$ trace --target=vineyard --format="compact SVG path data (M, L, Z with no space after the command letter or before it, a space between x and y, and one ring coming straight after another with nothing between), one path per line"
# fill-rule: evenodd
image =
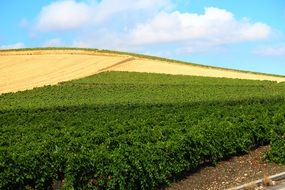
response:
M205 163L214 164L221 160L237 155L246 153L253 148L264 145L271 144L271 150L265 155L269 160L279 163L285 163L285 83L279 83L271 81L255 81L249 80L154 74L119 72L106 72L81 79L21 92L4 94L0 96L0 189L52 189L57 181L63 189L155 189L168 185L174 180L185 172L193 170Z

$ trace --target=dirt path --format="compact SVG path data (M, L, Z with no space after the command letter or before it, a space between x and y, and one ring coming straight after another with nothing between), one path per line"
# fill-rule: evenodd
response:
M267 163L263 158L264 152L270 147L262 147L252 151L246 155L235 157L229 160L218 163L216 167L208 166L200 169L194 173L190 174L183 179L173 184L168 188L165 189L168 190L218 190L236 187L243 184L251 182L258 179L262 179L266 175L273 175L285 171L285 165L279 165L271 163Z

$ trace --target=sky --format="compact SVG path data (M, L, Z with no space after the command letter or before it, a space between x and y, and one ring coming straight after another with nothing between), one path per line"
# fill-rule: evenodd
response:
M0 0L0 49L40 47L83 47L124 51L153 55L206 65L268 73L285 75L285 0L279 0L40 0Z

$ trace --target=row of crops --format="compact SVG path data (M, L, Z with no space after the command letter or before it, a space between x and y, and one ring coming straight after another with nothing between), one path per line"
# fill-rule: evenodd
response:
M0 96L0 189L52 189L55 181L60 181L64 189L155 189L163 185L167 185L186 171L194 170L203 163L216 164L219 160L246 153L252 148L271 143L272 147L271 151L267 154L267 158L279 163L284 163L285 159L284 141L285 127L285 85L281 83L240 80L146 74L110 72L62 84L57 86L40 88L34 90L12 94L7 94Z

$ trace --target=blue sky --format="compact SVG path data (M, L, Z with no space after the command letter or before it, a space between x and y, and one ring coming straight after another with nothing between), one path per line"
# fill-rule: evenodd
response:
M253 71L285 75L285 0L279 0L160 0L50 0L0 0L0 49L10 48L33 47L63 46L74 47L90 47L134 52L155 55L209 65Z

